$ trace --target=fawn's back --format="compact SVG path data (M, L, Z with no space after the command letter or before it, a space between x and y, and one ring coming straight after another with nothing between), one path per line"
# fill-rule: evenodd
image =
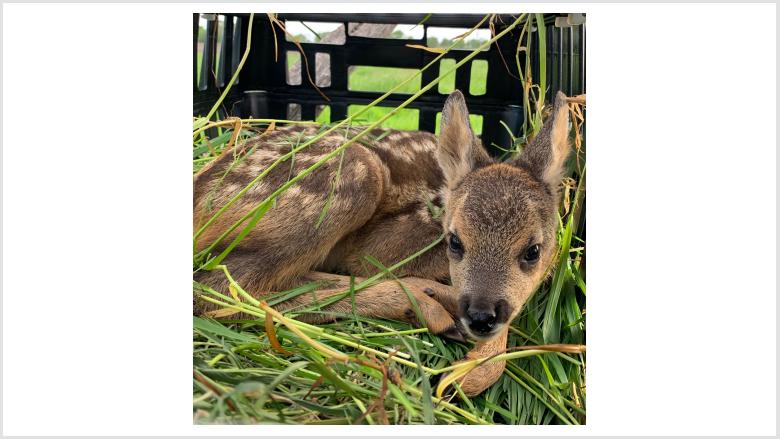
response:
M394 264L432 242L442 233L440 218L444 180L436 159L436 137L427 132L409 132L377 129L369 133L281 194L276 204L233 251L239 254L251 252L257 255L257 268L267 280L266 286L271 289L287 287L299 275L311 269L328 272L367 275L376 273L380 268L366 262L365 256L370 255L386 266ZM224 153L196 176L194 187L194 228L199 229L213 214L277 160L322 131L318 126L287 126L246 142L233 150ZM243 216L291 178L321 160L360 131L355 128L348 130L336 130L282 162L268 173L209 227L199 239L199 249L204 248ZM446 258L443 247L406 265L398 274L440 279L448 278ZM215 250L220 252L238 234L240 227L227 236ZM276 273L262 267L274 267Z

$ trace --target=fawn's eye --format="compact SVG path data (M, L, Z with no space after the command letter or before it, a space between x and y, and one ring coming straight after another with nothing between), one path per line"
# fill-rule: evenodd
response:
M540 255L540 247L537 243L527 248L523 254L522 259L527 263L531 264L535 262L539 259Z
M464 251L463 245L459 238L456 234L452 233L449 236L449 247L452 252L458 255L462 255Z

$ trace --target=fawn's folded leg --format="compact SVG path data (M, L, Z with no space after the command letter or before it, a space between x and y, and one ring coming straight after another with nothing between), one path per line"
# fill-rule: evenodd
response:
M434 289L440 291L450 287L431 280L416 278L402 278L404 279L383 281L355 292L354 303L349 295L338 301L325 306L319 312L300 314L299 319L313 324L334 321L338 315L350 315L354 313L361 316L405 321L420 326L426 326L432 333L460 341L464 340L451 314L438 302L426 293L425 289ZM310 272L300 279L301 283L314 281L321 282L323 286L312 292L302 294L275 306L278 310L283 312L300 307L318 303L335 295L341 294L349 289L350 278L346 276L316 272ZM239 275L236 281L251 295L260 300L270 293L253 287L252 277ZM218 291L227 292L227 285L225 281L215 282L225 275L221 273L211 272L205 281ZM214 310L217 306L196 299L196 313L202 314ZM406 290L410 293L417 303L424 322L420 322ZM359 283L363 280L356 277L355 282Z
M354 296L354 311L352 300L349 296L328 306L323 307L323 311L329 311L339 314L350 314L354 312L359 315L369 317L399 320L426 327L434 334L441 335L458 340L463 340L452 315L439 303L428 295L424 290L432 288L447 287L437 282L418 278L402 278L404 279L383 281L356 292ZM342 293L349 288L349 277L331 274L314 272L306 276L309 280L331 281L331 286L326 290L315 291L317 301ZM283 303L279 305L281 311L297 306L312 303L315 299L311 293ZM325 314L318 313L300 315L301 320L316 323L335 319ZM411 294L417 303L424 322L420 322L407 292ZM355 279L357 284L363 279Z
M494 384L501 376L505 368L505 361L491 363L485 363L477 367L461 378L457 380L462 389L467 396L476 396ZM508 333L508 326L503 331L496 335L493 339L482 342L478 342L472 350L467 353L466 357L463 361L493 356L505 352Z

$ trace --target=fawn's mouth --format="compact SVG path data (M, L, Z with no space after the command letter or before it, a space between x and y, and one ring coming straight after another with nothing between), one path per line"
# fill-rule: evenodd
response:
M469 324L465 318L462 317L458 319L457 324L459 330L469 338L479 342L489 341L494 338L503 331L507 323L496 323L493 327L486 331L475 331L469 328Z

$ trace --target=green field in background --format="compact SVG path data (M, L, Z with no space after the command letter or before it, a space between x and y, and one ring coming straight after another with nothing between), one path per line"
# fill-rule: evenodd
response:
M418 70L365 66L353 66L350 70L348 80L348 89L358 91L385 92L416 74ZM405 130L419 130L419 111L412 109L404 109L383 123L382 127ZM472 65L469 90L462 90L465 94L480 95L485 94L488 66L485 60L473 60ZM439 75L442 79L437 88L441 94L450 94L455 89L455 74L442 74L455 66L455 60L446 58L441 61L437 70ZM361 124L369 124L386 115L392 108L376 107L363 114L355 122ZM420 90L422 85L420 76L401 87L397 92L401 94L412 94ZM477 135L481 134L482 128L482 115L471 115L471 121L472 127ZM324 123L330 123L330 108L326 106L317 116L316 121ZM300 61L300 52L286 52L286 60L288 67ZM364 107L357 105L351 105L348 110L349 117ZM199 52L197 59L197 68L200 72L202 62L202 56ZM314 77L314 61L310 60L309 67ZM438 134L440 114L437 114L436 130ZM302 72L302 81L308 81L305 72ZM463 67L459 74L465 74ZM322 90L327 94L327 87Z

